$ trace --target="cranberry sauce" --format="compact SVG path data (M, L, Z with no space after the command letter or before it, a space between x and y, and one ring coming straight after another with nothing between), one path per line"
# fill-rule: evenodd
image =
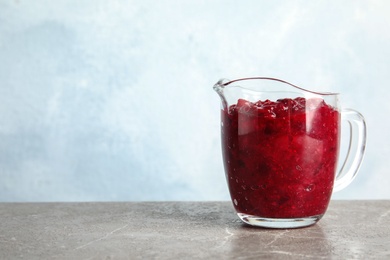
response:
M339 143L339 127L340 115L338 111L327 104L321 99L306 99L301 97L293 99L282 99L275 101L266 100L253 103L242 99L222 112L222 144L226 175L232 200L237 212L267 218L294 218L315 216L324 214L330 200L336 171Z

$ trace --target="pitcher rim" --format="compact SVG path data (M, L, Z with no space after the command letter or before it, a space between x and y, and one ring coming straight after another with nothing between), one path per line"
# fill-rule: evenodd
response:
M335 95L339 95L339 93L333 92L321 92L309 90L306 89L293 84L284 80L278 79L279 78L267 77L244 77L246 78L242 78L231 80L226 80L228 79L221 80L216 84L219 85L222 87L230 85L232 83L240 81L251 80L259 79L262 80L271 80L276 81L287 84L300 90L303 91L318 95L328 96ZM243 88L247 89L244 87L243 87Z

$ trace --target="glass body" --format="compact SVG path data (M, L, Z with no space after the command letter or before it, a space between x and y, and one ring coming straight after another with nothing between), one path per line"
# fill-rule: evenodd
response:
M318 221L326 211L335 185L337 175L339 184L346 186L355 176L363 155L364 148L360 147L360 157L350 159L360 161L353 171L345 169L345 173L336 174L339 153L341 114L338 102L338 94L330 93L319 93L308 91L281 80L269 78L249 78L230 81L220 80L214 87L222 99L221 122L222 152L226 177L233 205L239 217L248 224L266 227L284 228L308 226ZM363 130L365 144L365 124Z

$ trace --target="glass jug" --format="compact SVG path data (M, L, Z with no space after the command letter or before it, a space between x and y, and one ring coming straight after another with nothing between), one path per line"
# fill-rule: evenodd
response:
M221 99L221 132L223 159L226 177L233 206L242 221L251 225L272 228L293 228L309 226L321 219L327 208L333 191L341 190L349 184L355 177L361 164L365 149L366 139L366 126L363 116L355 110L347 109L340 109L337 93L321 93L303 89L280 79L260 77L232 80L220 80L213 86ZM341 122L348 122L350 131L350 141L347 155L338 173L337 169L339 153Z

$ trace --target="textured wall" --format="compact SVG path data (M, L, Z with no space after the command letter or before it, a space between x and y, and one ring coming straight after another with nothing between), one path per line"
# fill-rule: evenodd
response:
M369 129L367 153L359 175L347 189L336 194L333 198L390 198L389 149L390 132L387 118L389 114L390 24L390 2L386 1L183 1L48 1L0 0L0 201L159 200L212 200L229 199L222 166L219 135L219 99L212 89L213 84L222 77L232 78L257 75L278 77L312 90L340 92L343 106L356 108L365 115Z

